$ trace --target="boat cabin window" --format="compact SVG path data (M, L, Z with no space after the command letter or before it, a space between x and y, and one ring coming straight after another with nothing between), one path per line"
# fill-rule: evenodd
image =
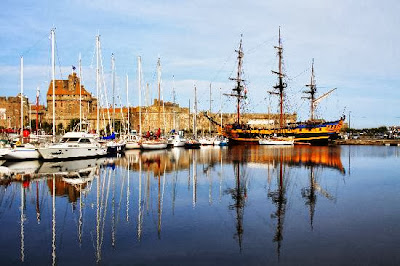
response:
M90 143L90 140L86 138L82 138L82 140L81 138L79 142L82 143Z
M78 142L79 138L62 138L61 141L62 143L69 142Z

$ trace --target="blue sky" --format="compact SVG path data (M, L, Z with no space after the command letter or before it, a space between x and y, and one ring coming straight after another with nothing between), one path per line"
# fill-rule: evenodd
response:
M277 44L278 27L281 26L284 51L284 68L288 78L286 111L297 112L301 121L309 117L309 105L301 97L301 92L309 81L311 61L314 57L317 86L321 94L332 88L339 88L317 108L317 116L333 121L351 110L351 125L358 128L400 124L400 92L399 88L400 52L400 36L397 29L400 24L400 1L347 1L315 0L293 1L278 0L266 1L196 1L104 1L15 1L5 0L0 14L0 95L15 96L20 90L20 56L24 55L24 92L33 101L37 86L41 88L41 100L44 101L51 75L49 34L52 27L56 28L57 55L56 78L66 78L71 71L71 65L78 66L78 55L82 53L83 81L88 90L95 93L95 36L100 32L106 85L110 95L110 71L111 54L115 53L118 96L126 102L125 75L129 76L129 100L132 105L138 105L137 66L137 55L142 57L144 81L150 83L151 98L156 97L156 58L161 57L162 71L162 86L165 100L172 100L173 75L178 103L187 107L189 99L193 99L193 84L198 88L199 107L207 110L209 105L209 84L212 83L213 111L220 110L219 88L226 94L235 86L228 78L234 73L236 61L235 50L243 33L244 61L244 72L249 96L246 110L250 112L267 112L269 104L272 111L278 111L278 100L267 93L276 81L270 70L277 69L277 57L273 46ZM223 112L235 112L234 101L223 96Z

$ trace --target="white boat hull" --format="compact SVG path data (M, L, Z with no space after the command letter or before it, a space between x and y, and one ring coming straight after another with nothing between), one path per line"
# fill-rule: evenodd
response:
M16 148L11 150L3 156L4 159L9 160L32 160L39 159L40 157L40 153L39 155L38 149L34 148L30 148L18 147Z
M214 143L214 141L215 140L206 138L202 138L198 140L201 144L202 145L213 145Z
M54 145L46 148L38 148L39 152L43 158L43 159L48 160L64 159L79 158L95 157L104 156L107 154L107 149L102 147L94 146L93 145L84 147L74 147L74 145L70 145L68 148L63 145Z
M147 141L149 142L144 141L146 142L142 142L142 149L147 150L153 150L162 149L166 149L168 144L167 142L157 142Z
M125 149L139 149L141 148L141 144L140 143L135 141L136 142L126 142L126 146Z
M184 147L184 146L186 142L186 140L179 140L181 141L177 141L173 142L174 147Z
M260 139L259 142L260 145L293 145L294 143L294 139L281 139L283 140L277 139Z
M3 156L7 154L11 151L11 148L0 148L0 158L1 158L5 157Z

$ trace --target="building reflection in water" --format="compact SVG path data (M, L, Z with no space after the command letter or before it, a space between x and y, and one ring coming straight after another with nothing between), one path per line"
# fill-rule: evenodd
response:
M186 199L185 203L195 211L201 207L204 199L208 206L226 204L223 198L228 195L228 210L234 214L235 233L234 238L238 243L239 251L242 251L246 229L244 219L246 204L251 195L248 185L249 180L259 178L250 174L248 167L257 167L268 168L268 201L273 203L274 209L269 218L274 222L273 239L277 246L278 259L281 255L281 248L284 237L284 222L288 204L287 191L291 181L290 170L301 167L309 170L308 186L302 186L300 193L308 208L311 230L314 226L314 215L319 194L330 201L336 199L320 185L319 179L323 177L322 172L324 168L334 169L345 174L340 157L340 147L291 147L287 148L265 147L247 147L240 146L225 148L203 148L199 150L176 149L150 152L130 151L122 158L95 159L61 162L46 162L6 163L0 167L3 187L12 186L13 182L21 182L20 189L20 261L27 262L25 243L26 193L25 187L35 183L35 202L34 206L37 224L45 218L41 214L45 185L52 198L52 230L51 259L53 265L58 263L56 253L63 252L56 249L57 241L61 241L56 236L62 228L56 227L56 198L62 197L67 199L77 217L76 232L78 246L90 245L93 240L95 262L100 263L102 259L102 251L106 249L104 241L113 249L118 249L118 226L120 222L119 213L125 211L124 221L134 229L137 242L141 242L145 232L154 229L158 239L161 239L163 223L163 211L165 202L170 204L172 217L181 207L183 203L176 205L177 200ZM85 221L85 209L93 208L93 225ZM276 169L276 180L270 176L270 167ZM89 232L92 239L85 242L85 231ZM154 226L150 221L154 212ZM189 191L180 190L186 186ZM167 212L170 205L165 205ZM153 190L157 195L152 197ZM131 215L136 218L132 220Z

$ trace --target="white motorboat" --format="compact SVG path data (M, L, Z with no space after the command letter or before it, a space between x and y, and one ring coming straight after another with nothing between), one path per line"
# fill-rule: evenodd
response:
M168 141L167 140L158 138L159 139L151 139L142 141L142 143L141 145L143 150L153 150L162 149L166 149L168 145Z
M199 138L198 140L201 144L202 145L213 145L214 143L214 138L206 137L201 137L203 138Z
M33 145L28 143L24 145L18 146L10 150L3 155L3 159L10 160L36 160L40 158L40 155L37 148Z
M112 154L123 153L125 149L126 145L123 141L119 141L119 142L112 140L114 141L109 141L106 143L107 151L108 154Z
M167 142L175 147L184 147L185 144L187 140L182 136L178 134L173 134L175 135L171 135Z
M51 144L46 147L38 149L43 159L48 160L79 158L95 157L104 156L107 154L107 147L103 146L97 141L95 140L94 135L81 132L67 132L61 139L59 143Z
M140 149L141 147L141 142L139 137L135 135L127 135L126 134L125 139L126 144L125 149Z
M219 136L215 138L213 144L217 146L227 146L228 144L228 139L224 137L220 136Z
M0 148L0 158L2 158L3 160L4 155L8 154L11 150L11 148Z
M259 144L262 145L293 145L294 143L294 137L273 136L272 136L270 137L264 138L259 140Z

